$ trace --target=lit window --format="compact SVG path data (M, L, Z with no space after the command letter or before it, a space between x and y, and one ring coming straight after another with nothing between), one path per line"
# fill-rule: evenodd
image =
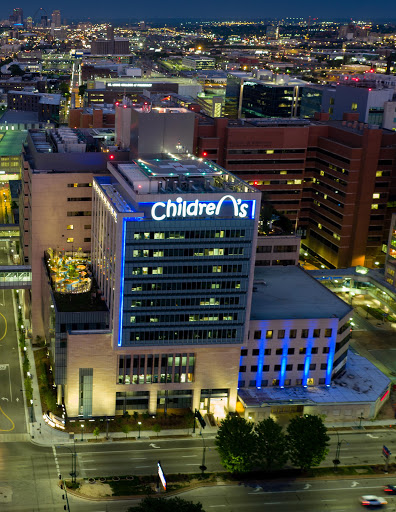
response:
M357 107L358 107L356 102L353 102L351 106L351 110L353 111L357 111Z
M72 225L68 225L67 228L67 230L73 230L74 228L74 226Z
M74 242L74 238L67 238L67 242L69 243L73 243Z
M372 204L371 207L371 209L378 209L378 204Z

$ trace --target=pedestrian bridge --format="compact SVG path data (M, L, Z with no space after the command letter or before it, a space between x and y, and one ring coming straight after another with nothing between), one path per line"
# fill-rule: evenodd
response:
M27 289L31 288L32 274L31 270L31 266L25 265L0 265L0 289Z

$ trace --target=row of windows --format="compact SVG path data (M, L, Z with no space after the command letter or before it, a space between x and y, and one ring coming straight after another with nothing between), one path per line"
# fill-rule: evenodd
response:
M245 230L228 229L226 230L205 230L183 231L152 232L135 232L133 238L137 240L178 239L199 239L222 238L245 238Z
M330 248L334 253L338 253L339 249L338 246L337 246L329 241L324 237L320 235L311 229L310 232L310 237L314 238L318 240L324 245Z
M295 348L287 348L287 355L295 355ZM283 349L279 348L274 350L276 355L283 355ZM328 354L330 350L329 347L322 347L322 354ZM264 355L269 356L272 354L272 349L264 349ZM306 347L300 347L298 354L306 354ZM248 356L248 349L241 349L241 356ZM259 356L259 349L252 349L252 356ZM312 347L311 354L318 354L318 347Z
M92 183L71 183L67 185L68 188L87 187L92 187Z
M71 202L80 201L92 201L92 197L73 197L71 198L67 198L67 201Z
M254 333L254 339L258 340L263 338L268 339L273 339L274 335L274 330L268 330L264 331L260 330L256 330ZM321 337L322 329L312 329L314 330L306 329L302 329L300 336L302 338L308 338L311 330L311 335L313 338L317 338ZM297 329L289 329L289 339L297 338ZM286 330L277 330L277 339L284 339L286 334ZM332 337L332 328L325 328L323 332L324 337ZM250 331L249 336L250 338Z
M231 154L280 154L301 153L305 153L305 149L231 149L226 153Z
M232 290L241 288L241 281L222 281L218 282L206 281L184 281L182 282L170 282L146 283L134 284L131 289L132 292L141 291L180 291L189 290L193 291L206 290Z
M201 340L232 339L236 339L237 335L237 329L195 329L193 330L171 331L160 331L154 330L140 331L134 331L130 333L130 341L138 342L147 341L166 341Z
M272 372L273 371L277 372L281 370L281 364L277 364L273 366ZM271 371L270 365L263 365L262 372L267 372ZM304 371L305 367L304 363L297 365L297 371ZM250 372L258 372L258 366L253 364L250 368ZM308 370L312 371L316 370L316 363L311 363ZM293 371L293 364L286 364L286 371ZM323 363L319 366L321 370L327 370L327 363ZM246 372L246 366L240 366L239 370L241 374Z
M296 261L293 259L285 259L279 260L281 259L273 260L257 260L256 258L255 266L274 266L281 265L285 266L290 265L295 265Z
M162 257L166 258L171 257L191 257L214 256L243 256L244 252L244 248L240 247L230 247L228 248L196 248L166 249L160 250L146 249L144 250L140 249L132 251L133 257L148 257L153 258L158 257Z
M279 386L281 380L277 379L272 379L271 384L273 386ZM269 380L262 380L260 384L261 387L269 387ZM313 378L307 378L307 386L313 386L315 382ZM323 378L318 378L318 385L325 385L327 379ZM238 381L238 388L244 388L246 382L245 380ZM292 386L292 379L285 379L284 386ZM249 380L249 387L256 387L257 384L256 380ZM298 386L302 386L303 380L301 379L296 379L294 385Z
M208 306L239 305L239 297L208 297L204 298L200 297L177 297L175 298L151 299L132 300L131 304L131 308L148 308L153 307L157 308L174 307L203 306Z
M132 270L132 275L168 275L191 274L195 274L226 273L240 273L242 270L242 265L203 265L189 266L175 266L153 267L134 267Z
M240 165L257 165L268 164L277 165L275 164L285 165L285 163L290 164L304 164L306 160L296 159L283 159L279 160L267 159L258 159L252 160L254 159L248 160L241 159L239 160L227 160L226 165Z
M238 321L238 313L211 313L206 313L199 314L159 315L154 316L148 315L130 316L130 323L169 323L176 324L190 322L207 322L230 321Z
M92 214L92 212L90 211L68 211L67 214L68 217L72 217L87 216L91 216Z
M132 355L120 355L118 362L118 384L125 384L166 383L194 382L195 354L178 354Z
M297 246L295 245L286 245L278 246L280 245L276 245L274 246L257 246L257 253L271 253L273 248L274 253L280 252L281 253L293 252L297 251Z

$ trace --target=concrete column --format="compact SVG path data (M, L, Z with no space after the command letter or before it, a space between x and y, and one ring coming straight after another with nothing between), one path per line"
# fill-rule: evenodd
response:
M152 390L150 391L149 400L149 408L148 410L149 414L156 414L157 412L157 392L156 390Z

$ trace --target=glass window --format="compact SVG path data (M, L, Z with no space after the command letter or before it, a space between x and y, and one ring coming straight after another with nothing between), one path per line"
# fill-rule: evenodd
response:
M263 370L261 371L265 372L269 372L270 368L270 366L268 365L263 365Z
M252 365L251 368L251 372L256 372L258 368L257 365Z
M293 355L295 353L295 349L293 348L288 348L288 355Z
M246 349L242 349L241 352L241 356L247 356L248 352L248 350Z
M290 331L290 335L289 335L291 339L293 339L297 337L297 330L295 329L291 329Z
M276 355L282 355L283 351L283 349L281 348L277 349L276 350Z
M254 356L258 356L259 354L259 349L253 349L252 351L252 355Z
M332 335L332 329L330 328L326 329L325 330L325 337L331 337Z
M67 243L73 243L74 242L74 238L67 238Z
M311 350L311 354L317 354L318 352L318 347L313 347Z
M246 366L240 366L239 370L241 373L246 372Z
M298 364L297 369L299 371L303 371L304 369L304 364Z
M272 384L274 386L278 386L279 384L279 379L273 379Z
M285 330L278 330L278 339L284 339L285 335Z
M67 230L73 230L74 229L74 225L68 225L67 228Z
M330 352L330 348L328 347L324 347L322 351L325 355L326 354Z
M306 349L307 348L303 347L299 349L299 354L306 354Z
M258 331L254 331L254 339L261 339L261 330L256 330Z
M327 368L327 364L326 363L322 363L320 369L322 370L326 370Z
M271 349L265 349L264 351L264 355L271 355Z
M266 333L266 339L272 339L273 337L273 331L271 330L267 330Z
M309 334L309 330L307 329L302 329L301 333L301 337L304 338L308 338Z
M313 332L313 337L315 338L319 338L320 336L320 331L321 333L320 329L314 329Z

